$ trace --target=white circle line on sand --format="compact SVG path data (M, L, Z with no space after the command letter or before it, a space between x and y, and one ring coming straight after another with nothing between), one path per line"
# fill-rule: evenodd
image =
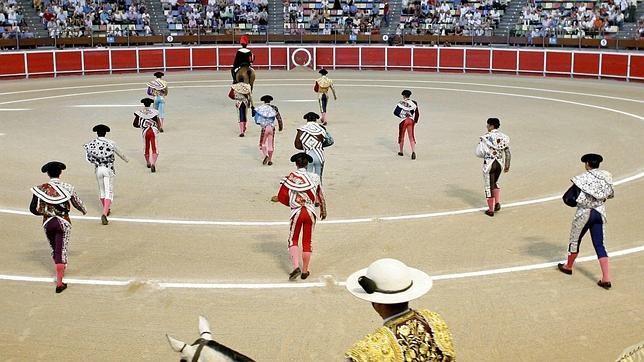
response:
M229 221L195 220L159 219L137 218L130 218L110 217L110 221L126 222L131 223L154 224L208 226L281 226L289 225L288 221ZM395 221L432 218L438 217L459 215L480 212L486 210L485 207L427 213L406 215L363 218L330 220L318 221L318 224L348 224L363 223L385 221ZM519 201L507 203L503 205L504 209L543 203L562 199L560 195L556 195L530 200ZM614 182L614 186L618 186L644 177L644 171L637 174L627 177ZM0 209L0 213L29 216L34 216L30 212L26 211L10 209ZM101 219L99 217L85 216L71 216L74 220L97 221Z
M286 226L289 222L275 221L226 221L192 220L155 219L139 218L111 218L111 220L123 222L184 225L238 226ZM322 224L339 224L362 223L378 221L389 221L418 219L465 214L483 211L486 207L408 215L331 220L321 221ZM565 100L546 97L497 92L430 87L416 87L419 89L477 93L510 96L559 102L599 109L621 114L644 121L644 117L612 108ZM100 91L50 96L21 100L9 101L14 102L30 101L83 95L122 92L140 90L139 88L131 89ZM504 204L504 208L537 204L557 200L560 196L551 196L542 198ZM614 183L617 185L644 177L644 171ZM399 88L399 86L391 85L348 85L347 87ZM9 209L0 209L0 213L23 215L32 215L28 212ZM181 86L173 88L215 88L228 87L228 85L213 85L209 86ZM98 217L78 216L73 219L84 220L98 220ZM290 86L301 84L281 83L273 86Z
M129 279L125 280L105 280L99 279L65 278L65 282L69 284L76 284L100 286L126 286L132 284L148 285L163 289L167 288L178 289L290 289L317 288L335 285L344 287L347 283L343 281L335 281L333 277L328 275L322 277L328 281L300 283L287 282L253 283L222 283L200 282L183 282L173 281ZM542 263L467 272L446 274L431 276L434 281L482 277L493 275L521 272L551 268L557 265L561 260ZM40 277L13 275L0 274L0 280L9 281L50 283L54 281L54 277ZM644 245L608 253L610 257L616 257L639 253L644 251ZM576 263L586 262L598 259L593 255L576 258Z
M0 112L14 112L25 111L29 111L32 109L26 108L0 108Z
M84 104L80 105L71 105L66 107L73 108L124 108L139 107L142 105L140 104L89 104Z
M644 103L644 100L635 99L588 93L565 91L542 88L527 87L491 84L482 83L447 81L419 80L406 80L349 78L335 78L335 82L342 81L353 81L357 80L371 82L393 82L437 84L469 85L485 87L490 87L536 91L575 95L587 97L594 97L632 102L640 103ZM92 88L137 85L143 86L143 82L129 82L127 83L101 84L84 86L75 86L37 89L18 91L0 93L0 95L8 95L29 93L46 92L62 90L83 89ZM170 85L181 84L224 83L230 83L230 80L195 80L191 81L187 80L185 81L172 81ZM312 81L314 78L293 78L289 79L279 78L263 78L261 82L278 81Z
M437 87L414 87L417 89L445 91L485 94L508 96L543 100L547 101L558 102L592 108L608 111L633 117L639 120L644 120L644 117L623 111L607 107L572 101L553 98L530 95L525 95L509 93L484 91ZM132 88L128 89L100 91L67 94L32 98L0 102L0 105L28 102L51 99L63 98L87 95L124 92L133 91L139 91L143 88ZM402 86L392 85L361 85L353 84L351 85L338 85L338 87L358 87L381 88L399 88ZM219 88L228 87L228 85L211 85L209 86L175 86L174 89L191 88ZM279 83L271 85L275 86L299 86L308 84Z

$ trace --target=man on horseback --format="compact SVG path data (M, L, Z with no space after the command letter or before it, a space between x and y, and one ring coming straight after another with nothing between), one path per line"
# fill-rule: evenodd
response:
M233 84L238 82L236 78L237 73L241 67L246 66L250 68L255 59L253 54L251 50L247 48L249 41L249 37L243 34L240 39L241 48L237 50L231 72L233 80Z

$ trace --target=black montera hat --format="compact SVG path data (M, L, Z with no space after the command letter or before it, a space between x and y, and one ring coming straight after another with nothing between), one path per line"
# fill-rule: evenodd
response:
M488 118L486 122L488 124L493 126L498 129L500 126L500 120L498 118L494 118Z
M273 101L273 97L270 95L265 95L261 97L260 100L266 103L271 103L269 102Z
M148 106L154 103L154 100L150 98L142 98L140 102L146 106Z
M155 72L154 75L155 77L159 78L164 76L164 73L162 72Z
M99 125L94 126L92 130L94 132L101 133L105 133L110 132L110 127L107 126L103 124L99 124Z
M327 70L323 68L324 69L320 69L318 73L322 75L327 75L328 73L328 71Z
M51 161L42 166L41 171L42 173L46 173L50 171L59 171L64 170L66 169L66 165L64 163L56 161Z
M290 159L291 162L295 162L300 159L304 158L310 163L314 162L313 161L313 158L309 155L304 152L299 152L301 153L294 154Z
M315 121L319 119L320 117L317 113L313 112L307 112L303 117L303 119L305 119L308 121Z
M581 162L586 163L593 163L598 164L602 162L603 162L603 158L601 155L597 154L589 153L591 154L586 154L581 157Z
M412 93L410 90L403 90L401 94L402 95L405 97L410 97Z

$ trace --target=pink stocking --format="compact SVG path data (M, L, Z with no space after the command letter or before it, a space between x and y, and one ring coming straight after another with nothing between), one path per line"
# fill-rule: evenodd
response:
M303 252L302 256L303 262L303 270L301 270L305 273L309 271L309 265L311 258L311 252Z
M240 134L244 134L245 132L245 126L244 128L245 122L239 122L239 126Z
M289 247L289 251L293 267L293 269L298 268L299 266L299 247L296 245Z
M107 216L109 212L111 204L112 201L109 199L105 199L103 207L103 215L105 215Z
M56 264L56 285L60 287L62 285L63 275L64 277L65 264Z
M578 254L579 253L569 253L567 257L567 262L565 266L566 269L572 270L574 262ZM601 265L601 262L600 263Z
M494 212L494 205L495 207L494 198L492 197L486 199L489 210L490 211Z
M500 204L501 199L500 196L500 189L498 188L492 190L492 194L495 201L495 203Z
M599 258L599 261L602 273L602 282L610 282L609 265L608 261L608 257L601 257L603 258Z

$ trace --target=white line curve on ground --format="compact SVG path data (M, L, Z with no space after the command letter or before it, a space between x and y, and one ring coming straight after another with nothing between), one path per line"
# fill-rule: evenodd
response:
M639 120L644 120L644 117L627 112L607 107L572 101L547 97L509 93L461 89L437 87L416 87L416 89L433 90L471 93L486 94L536 99L569 104L604 110L624 115L635 118ZM144 88L131 88L127 89L74 93L40 97L0 102L0 105L28 102L51 99L64 98L79 96L98 94L126 92L133 91L140 91ZM360 85L356 84L348 85L337 84L338 87L354 87L399 88L402 86L392 85ZM228 85L219 85L199 86L176 86L172 89L201 88L219 88L228 87ZM304 86L309 84L277 83L272 86Z
M381 79L347 78L335 78L335 82L342 81L353 81L357 80L371 82L396 82L438 84L469 85L475 86L514 89L575 95L587 97L594 97L632 102L640 103L644 103L644 100L589 93L556 90L543 88L526 87L492 84L468 82L445 81L425 80L403 80ZM7 92L0 93L0 95L7 95L42 92L48 92L61 90L82 89L102 87L113 87L120 86L139 85L143 88L143 82L129 82L127 83L101 84L84 86L59 87ZM186 84L219 83L229 83L229 80L194 80L192 81L186 80L184 81L172 81L172 84ZM278 81L284 81L284 78L263 78L261 82ZM314 78L293 78L285 80L292 81L312 81Z
M206 226L253 226L257 227L266 226L284 226L290 224L285 221L230 221L196 220L158 219L138 218L110 217L110 221L147 224L156 224ZM485 206L478 208L473 208L418 214L403 215L331 220L318 221L318 224L349 224L375 222L395 221L434 218L438 217L460 215L481 212L487 209ZM536 199L512 202L503 204L503 209L512 208L549 202L562 199L560 195L556 195ZM617 186L643 178L644 178L644 172L639 173L614 182L614 185ZM27 216L34 216L28 211L1 208L0 213ZM73 220L99 221L101 217L85 216L71 216Z
M80 105L71 105L66 107L75 108L124 108L139 107L142 105L140 104L89 104L84 104Z
M166 281L149 279L143 280L131 278L124 280L111 280L76 278L65 278L65 282L69 284L75 284L101 286L126 286L132 284L148 285L164 289L290 289L317 288L335 285L340 286L346 286L346 281L335 281L333 276L321 276L328 281L298 283L288 282L244 283L227 283L193 282ZM466 272L437 275L431 276L434 281L482 277L486 276L551 268L555 267L561 260L542 263ZM0 274L0 280L9 281L43 283L50 283L54 281L54 277L40 277L13 275ZM610 258L639 253L644 251L644 245L620 250L608 253ZM593 255L576 258L576 264L598 259Z
M279 226L288 225L288 222L276 221L227 221L193 220L156 219L138 218L122 218L114 217L109 220L124 222L184 225L236 226ZM457 215L484 211L485 207L408 215L331 220L321 221L322 224L339 224L362 223L378 221L389 221L418 219ZM612 108L577 102L546 97L497 92L433 87L416 87L419 89L477 93L528 98L558 102L599 109L617 113L644 121L644 117ZM113 90L78 93L40 97L6 102L0 102L0 104L15 103L85 95L134 91L138 91L143 88L132 88L128 89ZM556 200L560 196L550 196L542 198L504 204L505 208L515 207L542 203ZM617 185L635 180L644 177L644 171L614 183ZM345 85L341 87L367 87L390 88L400 88L400 86L392 85ZM32 215L28 212L12 209L0 209L0 213L22 215ZM214 88L229 87L225 85L193 86L180 86L172 88ZM100 218L87 216L77 216L73 219L94 221ZM306 85L306 84L279 83L271 85L278 86ZM195 81L200 83L213 81Z

